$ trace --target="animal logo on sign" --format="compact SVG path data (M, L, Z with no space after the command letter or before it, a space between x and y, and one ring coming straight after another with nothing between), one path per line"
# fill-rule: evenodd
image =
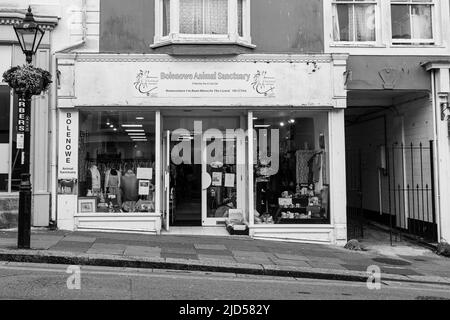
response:
M134 82L134 86L136 90L137 90L142 94L147 95L145 96L150 96L151 92L155 91L157 88L157 84L158 80L157 77L155 77L151 76L151 74L149 70L140 70L136 77L136 81Z
M269 77L267 77L267 72L265 71L260 71L258 70L253 77L253 81L251 84L253 88L257 93L265 96L269 96L269 94L273 94L273 92L275 88L274 83L274 79Z

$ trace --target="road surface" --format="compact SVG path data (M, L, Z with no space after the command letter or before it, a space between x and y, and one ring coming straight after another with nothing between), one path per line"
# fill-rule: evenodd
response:
M220 299L230 300L251 299L265 300L346 299L412 299L416 300L435 299L450 299L450 286L394 282L383 282L379 290L368 290L366 283L277 277L243 275L220 273L141 269L103 267L77 266L71 267L67 273L68 265L55 265L0 262L0 299L146 299L160 299L164 300L181 299L199 300Z

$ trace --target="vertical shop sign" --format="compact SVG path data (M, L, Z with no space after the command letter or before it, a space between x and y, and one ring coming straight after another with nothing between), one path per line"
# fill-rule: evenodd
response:
M73 110L69 111L63 111L60 113L59 138L59 148L58 171L58 179L77 179L78 171L78 112Z
M17 145L17 149L23 150L24 148L24 138L25 132L30 132L30 120L28 116L27 118L26 111L26 100L22 98L20 98L18 102L18 108L17 129L17 137L16 141Z

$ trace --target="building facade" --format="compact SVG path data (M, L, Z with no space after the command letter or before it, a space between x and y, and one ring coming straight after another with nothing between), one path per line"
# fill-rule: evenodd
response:
M349 215L361 215L413 234L433 242L440 240L449 241L448 175L448 138L447 119L441 118L442 107L447 101L447 81L449 50L449 5L447 1L434 0L421 2L411 1L342 1L326 0L324 6L325 24L325 51L329 53L349 53L347 80L348 97L346 115L347 185Z
M235 219L254 238L287 240L341 245L346 243L354 212L434 240L449 239L450 217L446 214L449 152L447 122L441 119L448 99L449 20L450 8L446 1L432 0L419 3L406 1L262 0L105 0L0 1L0 18L13 13L18 20L30 3L38 21L48 25L47 40L35 61L53 72L55 81L50 92L35 99L34 103L42 108L33 119L34 154L33 158L34 226L54 224L64 230L97 230L160 233L186 232L218 234L225 231L226 220ZM14 176L18 171L14 165L14 95L4 86L10 128L1 165L7 182L4 196L15 197ZM23 59L14 39L10 20L2 24L2 51L11 53L3 69L18 63L12 58Z

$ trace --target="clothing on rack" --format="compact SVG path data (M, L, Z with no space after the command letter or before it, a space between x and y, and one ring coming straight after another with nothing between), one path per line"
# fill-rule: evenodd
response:
M296 156L296 182L297 186L299 184L308 183L308 179L309 169L308 162L314 154L314 151L310 150L297 150L295 154Z
M325 181L325 169L326 165L325 160L325 151L319 151L314 154L308 162L309 170L309 183L314 184L314 188L316 193L320 192L323 188Z
M94 190L96 191L101 190L101 175L96 165L92 165L90 168L91 186L92 191L94 192Z
M117 200L118 205L121 205L121 194L120 185L121 175L120 171L118 171L114 169L109 169L106 171L105 178L105 193L106 193L110 196L114 196Z

